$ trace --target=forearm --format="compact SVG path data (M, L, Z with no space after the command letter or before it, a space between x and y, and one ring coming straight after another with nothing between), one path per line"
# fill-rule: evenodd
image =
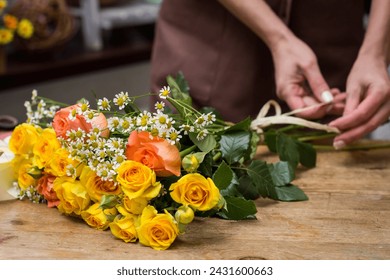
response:
M287 41L295 36L283 22L272 10L265 1L261 0L218 0L221 4L242 22L250 28L257 36L261 38L272 51L276 48L280 42Z
M370 13L369 20L365 37L359 53L359 55L366 55L371 56L377 59L385 61L388 64L390 61L390 0L372 0L371 8Z

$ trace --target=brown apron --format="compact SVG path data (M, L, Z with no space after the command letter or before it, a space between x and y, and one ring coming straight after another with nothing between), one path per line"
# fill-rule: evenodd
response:
M170 74L174 75L181 70L190 86L190 91L195 106L210 106L216 108L226 120L238 121L248 116L254 117L264 103L271 99L276 99L273 64L270 52L266 46L255 34L232 15L217 1L211 0L164 0L160 12L156 26L155 40L152 56L151 81L152 91L156 92L166 84L165 77ZM309 45L316 54L323 74L329 85L344 90L347 76L357 54L364 35L363 21L364 9L364 0L268 0L269 5L284 21L295 34Z

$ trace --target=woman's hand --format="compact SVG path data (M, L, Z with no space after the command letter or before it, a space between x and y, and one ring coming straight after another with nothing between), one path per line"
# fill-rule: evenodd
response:
M337 150L352 142L361 138L375 129L389 119L390 115L390 81L385 62L376 60L370 56L360 55L356 61L351 71L347 81L347 96L345 108L343 116L331 122L329 125L336 127L343 132L334 139L334 145Z
M316 106L299 114L300 117L311 119L323 118L327 114L343 114L345 94L341 94L338 89L330 89L323 77L319 68L315 54L304 42L293 36L289 36L285 40L281 40L271 48L275 67L275 77L278 97L286 102L291 109L293 110L319 104ZM323 107L324 103L329 103Z

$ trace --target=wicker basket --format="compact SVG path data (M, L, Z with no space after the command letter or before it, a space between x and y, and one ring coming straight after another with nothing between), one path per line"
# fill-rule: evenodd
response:
M17 40L17 49L24 50L31 52L43 52L55 50L62 46L72 39L76 32L76 26L74 17L69 13L68 6L65 0L17 0L10 10L10 13L20 18L27 18L33 23L34 29L34 35L28 40Z
M102 6L112 6L116 5L120 2L123 2L120 0L99 0L99 5ZM71 6L79 6L80 4L80 0L66 0L67 3Z

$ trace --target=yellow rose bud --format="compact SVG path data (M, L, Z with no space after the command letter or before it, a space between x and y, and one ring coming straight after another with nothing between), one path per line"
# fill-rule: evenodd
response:
M117 170L117 180L121 186L124 193L131 199L142 197L147 199L151 199L157 196L161 189L161 184L158 182L156 182L156 176L154 171L141 163L135 161L125 160L120 166Z
M186 155L182 160L182 165L183 169L190 173L196 172L200 164L201 163L202 163L206 154L207 153L201 152L197 153L194 153Z
M148 205L148 200L142 197L140 197L132 199L125 195L123 198L123 205L127 212L134 214L142 214L143 209Z
M115 208L109 209L104 210L101 208L99 203L95 203L86 210L81 212L81 216L86 223L90 226L94 228L103 230L107 229L115 214L116 214L116 210ZM111 210L114 209L114 212Z
M192 173L184 176L170 186L171 196L173 200L177 202L186 206L190 206L195 209L201 211L206 211L211 209L215 207L220 199L220 194L219 190L215 185L213 181L209 177L207 179L200 174L196 173Z
M9 146L10 150L16 155L28 155L32 153L34 145L36 144L39 138L39 133L40 129L30 124L24 123L15 127L10 139Z
M137 240L137 233L136 228L137 216L130 214L127 215L120 218L115 218L113 222L109 224L111 232L111 233L117 238L121 239L127 243L130 242L136 242Z
M188 224L192 222L194 218L194 212L191 207L185 206L180 206L176 212L175 215L175 219L181 224Z
M60 202L58 206L59 211L65 214L70 214L74 213L79 216L82 211L88 208L90 204L90 198L85 188L81 183L81 182L70 177L57 177L54 181L53 188L56 193L58 198Z
M179 231L177 223L172 215L165 211L165 213L158 214L155 208L149 205L150 206L145 207L142 214L140 218L140 224L137 228L137 231L140 243L145 246L149 246L157 250L164 250L169 248L179 234Z

